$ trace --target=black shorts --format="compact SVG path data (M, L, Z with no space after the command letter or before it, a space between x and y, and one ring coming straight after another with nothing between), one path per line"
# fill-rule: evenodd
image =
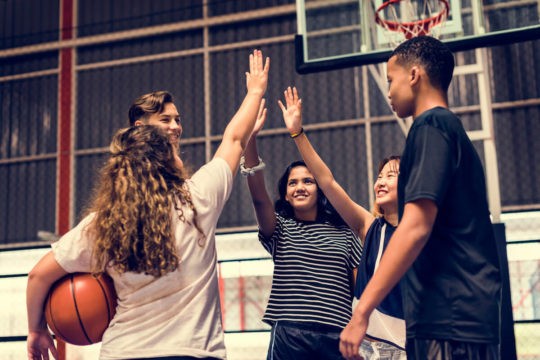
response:
M407 360L500 360L500 348L498 344L486 343L475 343L456 341L429 339L407 339L406 344Z
M339 350L339 338L341 330L335 327L327 326L327 327L315 324L308 324L278 321L272 327L271 337L267 356L267 360L344 360Z

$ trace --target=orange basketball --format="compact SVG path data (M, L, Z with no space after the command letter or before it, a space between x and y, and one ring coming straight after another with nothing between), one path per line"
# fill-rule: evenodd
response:
M88 345L100 342L104 333L115 313L116 309L117 298L112 279L106 273L96 277L88 273L71 273L60 279L52 286L46 301L44 312L49 327L56 336L68 343L76 345Z

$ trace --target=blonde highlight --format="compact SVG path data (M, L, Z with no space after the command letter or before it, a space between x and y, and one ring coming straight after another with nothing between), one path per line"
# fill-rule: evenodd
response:
M205 235L197 222L197 213L185 183L185 173L174 165L174 152L166 134L155 126L140 126L120 130L116 133L110 146L111 156L102 168L89 211L96 214L89 228L95 239L93 251L93 273L103 272L106 266L113 266L118 273L132 272L143 273L158 277L178 269L179 261L173 230L172 216L177 216L181 221L189 223L180 204L185 205L193 212L193 224L205 239Z

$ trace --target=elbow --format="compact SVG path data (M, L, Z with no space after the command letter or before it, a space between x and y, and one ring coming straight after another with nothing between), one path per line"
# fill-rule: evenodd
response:
M256 212L257 211L262 212L264 209L268 204L269 203L265 200L267 199L259 199L253 198L252 200L253 206Z
M37 289L41 288L44 281L43 277L39 272L34 269L29 272L27 280L27 291L35 291L32 289Z
M427 242L431 234L431 228L421 227L419 227L414 230L413 230L414 237L412 238L416 239L415 243L418 248L423 248ZM415 234L414 235L414 231L417 233Z
M321 177L319 182L318 183L321 188L324 192L325 189L330 189L334 188L338 186L337 182L336 182L334 177L330 174L327 176L323 176Z
M27 279L28 284L33 284L42 283L46 281L44 274L40 271L38 269L34 268L28 274L28 281Z
M38 280L40 276L39 271L36 270L36 268L33 268L28 274L28 282L32 282Z
M28 283L31 284L51 285L57 280L63 276L68 273L55 261L52 251L51 251L43 257L28 273Z
M241 148L242 152L246 149L250 137L250 133L237 131L233 131L230 129L226 129L223 135L223 138L222 143L226 142L233 145L234 147L238 147Z

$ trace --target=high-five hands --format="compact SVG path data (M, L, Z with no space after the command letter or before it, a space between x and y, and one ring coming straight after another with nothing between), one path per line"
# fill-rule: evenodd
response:
M261 50L254 50L252 55L251 53L249 59L249 65L250 71L246 73L246 85L248 94L255 94L260 95L265 93L267 87L268 79L268 74L270 66L270 58L267 57L263 66L263 56Z
M265 100L263 97L260 104L256 122L252 133L252 136L256 136L263 127L267 117L267 109L265 106Z
M278 99L278 103L282 111L285 124L288 130L292 134L300 134L302 127L302 101L299 97L296 87L288 87L284 92L286 106Z

